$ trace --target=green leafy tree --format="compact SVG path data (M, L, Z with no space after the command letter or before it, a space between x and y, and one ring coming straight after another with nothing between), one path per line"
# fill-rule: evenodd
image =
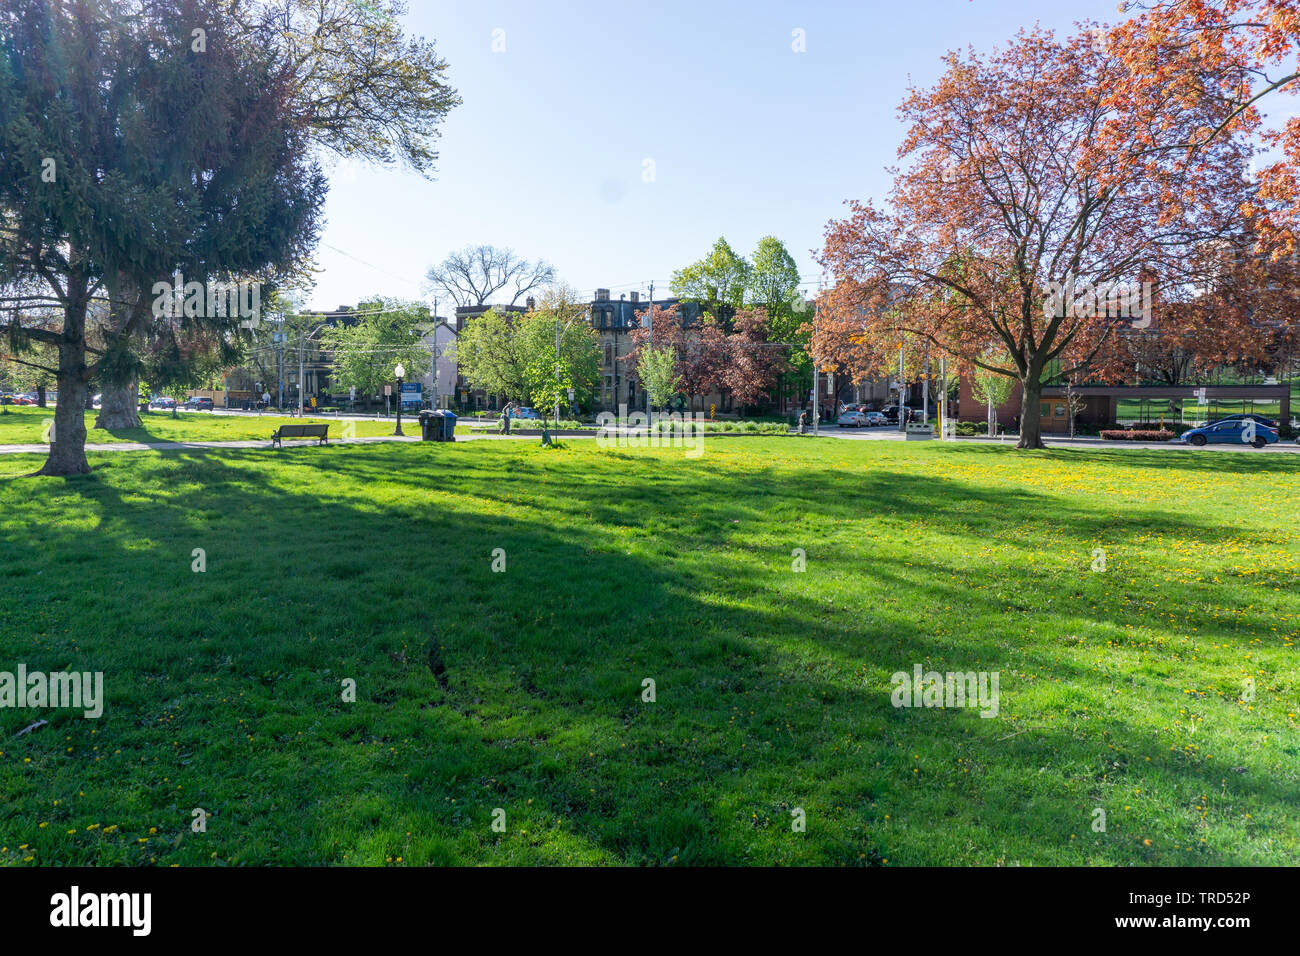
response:
M459 373L471 386L508 399L523 400L526 391L527 365L518 333L519 320L515 315L491 309L466 324L457 337L453 350Z
M707 312L725 324L733 313L743 307L749 282L750 266L743 256L737 255L724 238L719 238L707 256L673 273L671 287L674 296L682 300L697 302Z
M311 142L337 155L383 165L401 163L428 177L433 175L441 124L462 99L446 80L448 63L437 55L434 42L404 35L400 21L409 8L403 0L230 0L231 17L244 40L266 49L276 81L287 88L295 120Z
M429 40L405 36L399 23L408 6L399 0L231 0L219 28L233 34L234 41L261 50L268 63L268 81L283 91L294 128L308 147L336 157L384 166L400 163L432 179L440 124L461 100L446 79L447 65ZM178 327L161 342L124 335L113 346L124 354L117 363L120 381L102 373L103 404L97 427L132 427L139 424L136 411L137 375L180 380L209 377L207 370L195 370L194 376L171 363L190 355L230 362L238 339L212 342L209 336ZM185 29L201 23L206 29L203 39L189 38L206 50L209 34L218 24L189 17ZM305 260L290 270L294 280L308 281ZM168 363L162 374L146 365L162 358ZM129 292L129 276L114 281ZM111 288L109 298L120 298Z
M766 314L769 340L788 344L780 388L782 392L806 396L812 385L812 364L809 352L810 330L806 327L812 315L812 305L804 300L800 292L800 277L796 263L782 242L773 236L761 239L753 255L747 297L750 306L762 309Z
M429 310L421 304L395 299L377 297L357 304L355 324L339 324L320 333L323 347L334 354L334 380L344 388L355 388L359 395L374 396L381 394L384 386L395 383L394 370L399 363L404 366L407 380L414 380L431 369L431 355L421 339L420 327L429 323Z
M553 409L558 422L560 405L574 407L588 404L600 379L600 359L598 337L587 318L587 306L570 287L560 284L542 292L539 308L525 315L515 326L520 356L524 364L526 393L533 406ZM571 388L575 395L571 402L568 393Z
M133 370L132 339L151 330L157 313L151 287L180 271L188 281L276 276L305 258L315 238L325 182L308 158L285 97L261 48L237 41L222 0L73 0L59 4L9 4L0 11L0 219L0 283L8 292L35 278L44 282L43 296L11 298L0 328L57 347L59 400L55 415L57 436L42 474L70 475L87 473L84 412L89 383L102 373L120 382ZM239 318L183 314L178 324L238 327ZM107 304L108 318L97 346L88 316L95 303ZM53 308L60 314L56 328L29 323L32 311ZM200 50L191 27L206 23Z
M996 409L1009 399L1015 380L1007 375L995 372L982 367L976 367L972 376L971 383L972 394L978 400L987 404L987 427L989 436L995 434ZM986 357L986 362L996 365L998 354L992 350Z
M672 347L655 348L647 347L639 351L637 368L640 379L653 407L662 408L666 407L680 388L683 378L676 373L677 353Z
M747 300L750 305L763 308L770 322L775 322L778 316L790 313L799 302L799 291L800 277L796 263L782 242L773 236L767 236L760 240L753 256L748 274Z

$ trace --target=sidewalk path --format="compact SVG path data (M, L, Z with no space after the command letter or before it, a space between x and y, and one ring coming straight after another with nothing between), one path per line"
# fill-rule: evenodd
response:
M266 439L251 440L136 443L132 442L108 443L88 443L85 447L86 452L117 452L162 451L197 449L270 449L273 445ZM328 444L339 445L402 442L414 443L422 440L416 436L375 436L350 438L331 438ZM49 446L45 444L23 444L19 445L0 445L0 454L48 454ZM532 436L494 435L456 435L456 441L499 440L511 441L530 440ZM314 439L299 440L284 440L283 447L314 447L319 443Z
M1242 445L1220 444L1196 448L1182 443L1150 443L1105 441L1095 438L1074 438L1044 435L1044 444L1050 448L1099 448L1119 450L1176 450L1202 452L1256 452L1254 448ZM87 443L86 452L119 452L244 449L269 449L273 446L265 439L250 440L131 443ZM893 429L861 430L838 429L828 426L821 430L821 437L852 440L903 441L905 436ZM418 436L391 436L380 436L330 439L330 445L368 444L390 442L421 442ZM455 441L537 441L537 435L506 435L494 433L457 435ZM0 454L48 454L49 446L44 444L0 445ZM1294 440L1286 440L1269 445L1259 451L1270 453L1298 453L1300 446ZM954 442L1014 447L1015 438L992 439L975 437L958 439ZM283 447L312 447L318 445L315 439L283 441ZM706 433L701 437L783 437L750 435L743 433ZM561 432L554 437L572 440L591 439L590 435L568 436Z

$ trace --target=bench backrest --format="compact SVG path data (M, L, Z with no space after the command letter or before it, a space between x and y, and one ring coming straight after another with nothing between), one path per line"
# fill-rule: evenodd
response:
M298 425L281 425L278 432L280 438L323 437L327 437L329 424L300 424Z

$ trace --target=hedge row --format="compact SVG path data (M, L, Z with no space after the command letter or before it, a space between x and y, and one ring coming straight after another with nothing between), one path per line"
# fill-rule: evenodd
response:
M1155 442L1164 442L1172 440L1175 436L1173 432L1166 430L1112 429L1100 431L1100 437L1105 440Z

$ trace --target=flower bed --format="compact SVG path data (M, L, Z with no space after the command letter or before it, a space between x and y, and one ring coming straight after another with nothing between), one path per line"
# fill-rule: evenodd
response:
M1100 436L1103 440L1122 441L1165 442L1172 440L1175 436L1173 432L1166 430L1111 429L1100 431Z

